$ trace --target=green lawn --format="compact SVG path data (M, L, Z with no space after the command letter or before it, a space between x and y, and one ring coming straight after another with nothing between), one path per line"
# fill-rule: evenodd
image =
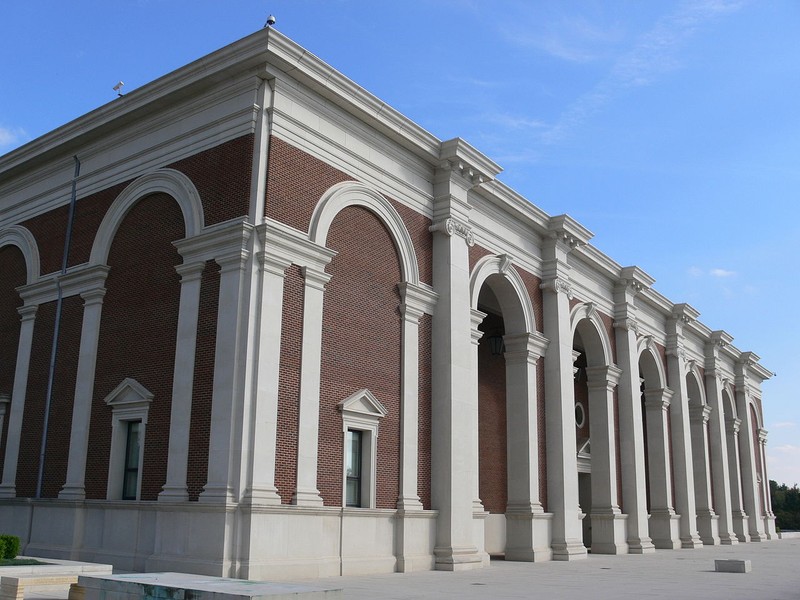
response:
M0 559L0 567L5 566L19 566L40 565L49 564L35 559L24 559L16 558L14 559Z

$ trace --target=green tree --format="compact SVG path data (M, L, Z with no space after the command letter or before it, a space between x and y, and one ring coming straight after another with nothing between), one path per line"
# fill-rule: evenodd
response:
M776 517L776 526L783 530L800 530L800 490L796 484L790 488L785 484L779 484L773 480L770 480L770 491L772 499L772 510Z

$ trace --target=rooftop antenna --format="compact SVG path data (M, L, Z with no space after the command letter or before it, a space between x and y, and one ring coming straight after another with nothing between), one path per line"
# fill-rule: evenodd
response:
M276 19L274 15L270 14L267 18L267 20L264 27L266 28L270 28L270 27L275 25L276 21Z
M113 90L117 92L118 97L122 97L123 96L122 89L123 85L124 87L124 82L120 81L115 85L113 86Z

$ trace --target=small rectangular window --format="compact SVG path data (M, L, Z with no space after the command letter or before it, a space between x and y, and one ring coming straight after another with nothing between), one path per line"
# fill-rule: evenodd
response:
M348 430L346 437L346 505L349 507L362 507L361 491L362 481L362 438L363 432L356 430Z
M122 500L137 500L139 473L140 441L140 431L141 421L129 421L127 424L126 447L123 480Z

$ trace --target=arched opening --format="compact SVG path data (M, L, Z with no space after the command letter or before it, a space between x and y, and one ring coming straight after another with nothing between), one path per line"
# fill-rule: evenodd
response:
M711 545L719 543L718 524L713 504L712 476L711 472L709 419L712 409L707 403L700 377L695 368L686 373L686 384L690 417L691 446L693 479L694 485L698 532L704 544Z
M737 416L734 395L727 385L722 392L722 405L724 414L731 499L731 508L733 531L740 542L747 542L747 516L744 509L741 466L739 454L739 433L741 421Z
M549 553L549 536L540 497L537 397L537 361L544 352L546 341L536 330L532 307L524 284L506 257L486 257L476 265L471 278L471 289L473 313L473 340L478 340L473 362L477 374L478 418L478 494L488 514L484 527L484 541L486 552L495 555L504 554L507 560L537 560Z
M603 334L602 326L590 306L587 312L575 325L573 337L575 416L579 504L584 517L582 523L584 545L594 553L619 553L627 551L626 534L621 516L621 506L618 455L618 417L615 392L620 373L619 369L612 365L607 338Z

